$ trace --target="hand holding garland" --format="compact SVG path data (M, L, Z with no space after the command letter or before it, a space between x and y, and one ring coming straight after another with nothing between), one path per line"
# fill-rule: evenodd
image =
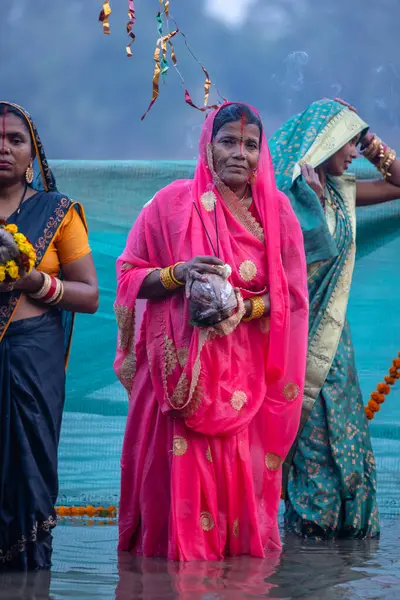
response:
M95 313L98 307L98 287L96 274L91 253L62 267L64 280L52 277L33 268L30 273L23 276L15 283L2 291L21 291L30 297L33 301L49 307L55 306L72 312Z

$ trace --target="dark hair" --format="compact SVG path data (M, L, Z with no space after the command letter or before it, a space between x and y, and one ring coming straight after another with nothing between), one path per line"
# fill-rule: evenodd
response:
M260 140L263 132L262 123L258 115L253 112L247 105L234 103L235 104L230 104L220 109L215 118L213 124L212 139L214 139L220 129L224 126L229 123L240 121L244 119L245 124L256 124L260 131Z

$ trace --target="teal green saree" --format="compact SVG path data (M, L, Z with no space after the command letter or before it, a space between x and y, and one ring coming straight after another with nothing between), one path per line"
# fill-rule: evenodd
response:
M286 461L284 470L285 520L288 529L304 536L321 538L342 537L368 538L380 533L376 499L376 475L374 458L355 364L354 353L346 312L355 259L355 203L356 183L354 177L346 175L338 178L327 177L325 208L301 175L301 164L319 166L354 137L366 131L367 125L352 111L333 101L324 100L314 103L303 113L292 118L269 141L279 189L288 195L302 227L307 258L310 310L307 367L302 416L298 438Z

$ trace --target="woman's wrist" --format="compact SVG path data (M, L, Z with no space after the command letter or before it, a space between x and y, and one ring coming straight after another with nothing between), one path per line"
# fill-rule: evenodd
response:
M39 271L33 269L31 273L22 278L15 286L15 289L18 289L29 294L33 293L37 293L41 288L43 284L44 280L43 274Z
M160 270L160 280L162 285L166 290L170 291L174 291L185 285L185 280L178 278L182 276L177 270L181 265L182 267L183 263L177 263L175 264Z
M269 307L267 305L269 302L269 298L268 294L261 296L255 296L249 299L244 302L246 311L244 316L242 320L246 322L249 321L260 319L269 311Z
M372 133L368 138L366 143L363 144L361 150L364 157L376 167L385 178L391 175L389 171L396 160L396 152L385 144L379 137Z
M179 285L184 285L186 281L187 269L186 264L187 263L179 262L172 267L172 274L175 280L181 284Z

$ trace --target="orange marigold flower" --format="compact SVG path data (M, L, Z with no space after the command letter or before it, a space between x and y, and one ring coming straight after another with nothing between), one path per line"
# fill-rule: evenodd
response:
M379 404L383 403L385 400L385 395L377 392L373 392L370 397L371 399Z
M378 412L380 409L380 404L376 402L375 401L370 399L368 403L368 407L374 412Z
M372 420L374 416L374 414L372 410L368 407L365 407L365 413L368 420Z
M393 366L397 369L399 369L400 367L400 357L393 360Z
M386 376L385 377L385 382L389 385L394 385L396 380L394 377Z
M377 388L378 392L383 394L388 395L390 392L390 387L388 384L384 383L379 383L377 386Z
M94 516L96 514L96 510L92 505L88 505L86 508L86 514L89 516Z
M6 231L13 234L18 233L18 227L14 224L9 224L4 227L4 228Z

